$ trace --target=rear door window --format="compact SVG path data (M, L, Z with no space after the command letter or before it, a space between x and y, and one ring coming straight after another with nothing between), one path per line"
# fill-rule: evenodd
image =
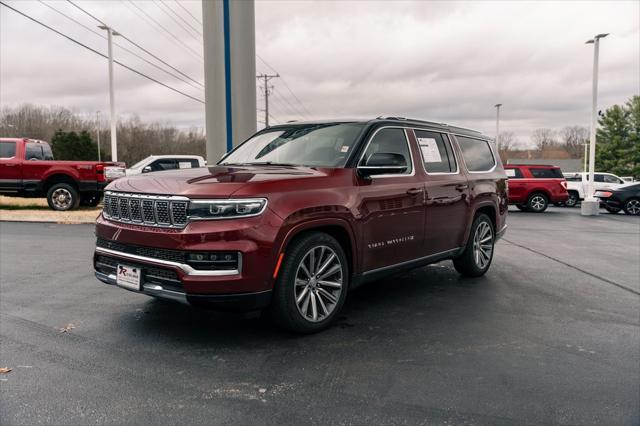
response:
M519 168L506 168L505 170L506 174L509 179L519 179L523 178L523 174Z
M178 167L175 159L160 159L155 161L151 164L151 167L152 171L159 171L176 169Z
M473 172L487 172L494 168L496 164L493 154L488 141L461 136L456 136L468 171Z
M0 142L0 158L2 158L6 159L14 157L16 153L16 142Z
M439 133L415 129L415 132L425 169L427 173L457 173L457 166L455 157L449 140L447 136Z
M563 174L561 173L560 169L554 168L529 168L530 172L534 178L564 178Z

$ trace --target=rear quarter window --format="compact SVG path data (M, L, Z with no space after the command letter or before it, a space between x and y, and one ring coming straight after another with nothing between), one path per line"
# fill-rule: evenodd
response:
M564 176L559 168L529 168L530 172L534 178L564 178Z
M475 139L461 136L456 136L468 171L473 172L484 172L489 171L494 168L496 162L489 144L486 140Z

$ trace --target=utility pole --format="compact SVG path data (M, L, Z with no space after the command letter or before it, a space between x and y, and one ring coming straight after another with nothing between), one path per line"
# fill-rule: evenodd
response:
M100 133L100 127L101 129L100 122L100 111L96 111L96 134L97 138L98 154L98 160L100 163L101 159L101 154Z
M594 44L593 70L592 91L592 112L590 134L589 157L589 176L587 184L587 193L581 205L581 214L587 216L594 216L599 214L599 202L594 196L594 184L595 162L596 138L597 112L598 69L599 43L600 39L606 37L609 33L596 35L593 39L587 41L586 44Z
M115 106L114 87L113 64L113 55L112 40L113 36L118 36L119 34L107 26L102 25L97 28L99 28L107 31L108 39L108 58L109 80L110 113L111 143L111 161L117 161L117 152L116 121Z
M273 75L265 74L260 74L255 77L263 80L264 89L265 107L265 127L269 127L269 100L270 88L273 89L273 86L269 86L268 82L273 78L278 78L280 74L271 74Z
M500 111L500 107L503 105L500 103L497 104L493 106L495 107L497 112L496 121L496 138L495 136L496 142L496 146L498 145L499 141L499 129Z

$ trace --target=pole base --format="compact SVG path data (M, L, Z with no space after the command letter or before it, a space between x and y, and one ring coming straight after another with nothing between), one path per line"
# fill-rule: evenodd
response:
M583 200L581 203L581 215L584 216L597 216L599 213L599 200Z

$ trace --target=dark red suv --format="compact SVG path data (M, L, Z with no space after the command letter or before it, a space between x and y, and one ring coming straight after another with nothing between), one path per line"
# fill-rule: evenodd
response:
M508 178L509 204L515 204L517 208L523 211L528 211L536 213L543 213L551 203L557 204L566 202L569 197L567 190L567 182L560 168L556 166L544 165L527 165L509 164L504 167Z
M477 277L485 273L492 262L494 243L506 231L507 195L505 172L487 137L475 131L423 121L391 117L363 121L289 123L264 129L226 155L215 167L162 172L119 179L107 187L103 213L97 220L94 263L97 277L102 281L148 295L207 307L250 311L268 308L279 324L297 332L314 332L327 326L338 314L350 289L385 275L451 258L460 274Z

